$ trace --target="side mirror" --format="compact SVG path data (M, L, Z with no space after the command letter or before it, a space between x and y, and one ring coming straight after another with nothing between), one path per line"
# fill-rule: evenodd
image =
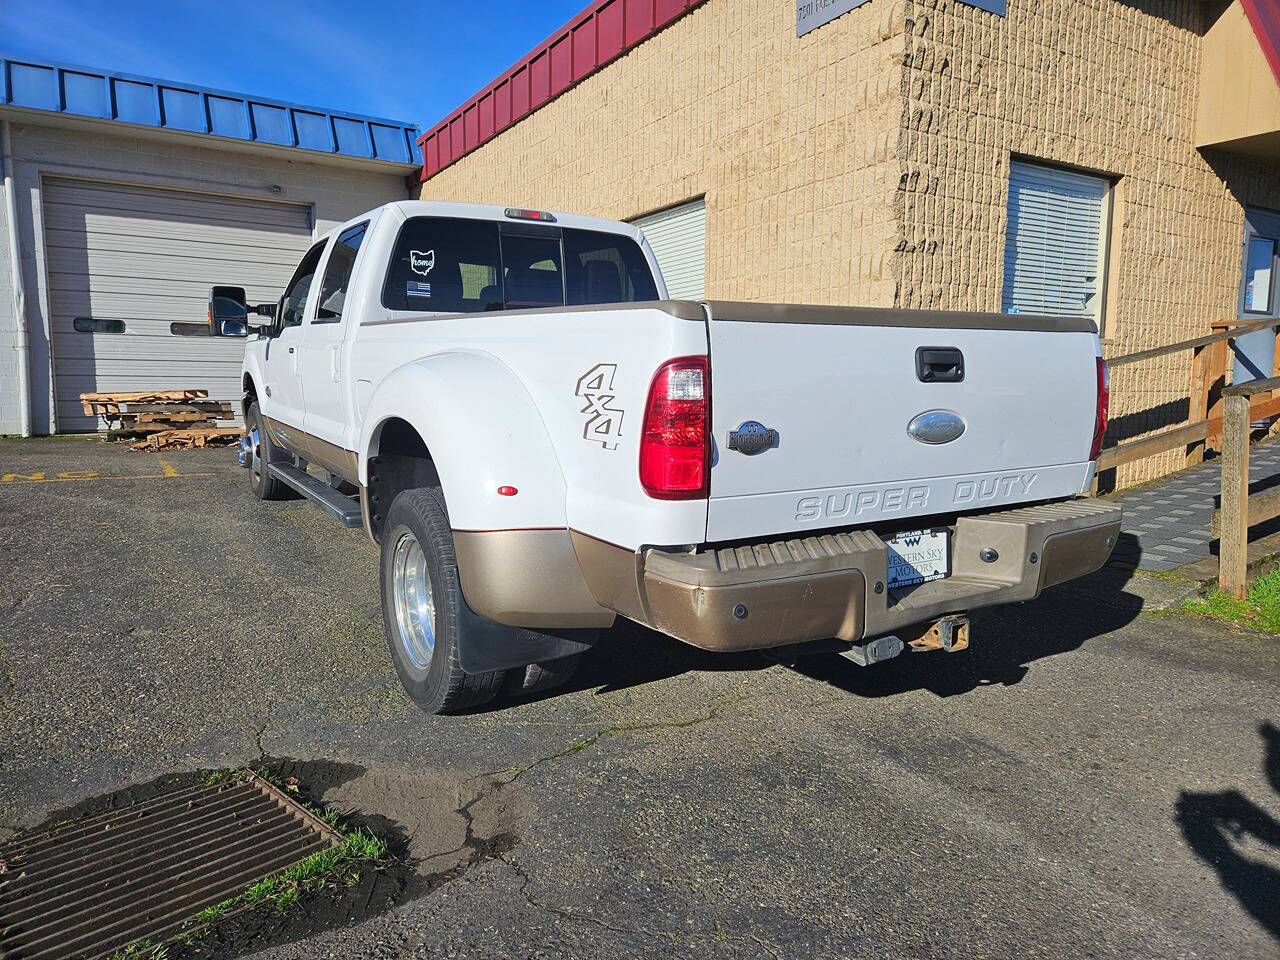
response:
M228 286L215 286L210 289L208 301L209 336L225 336L242 337L246 335L247 307L244 288Z

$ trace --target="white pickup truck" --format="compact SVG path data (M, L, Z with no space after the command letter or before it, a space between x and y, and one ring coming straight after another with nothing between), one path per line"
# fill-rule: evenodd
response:
M248 307L238 287L213 289L209 325L217 335L249 335L243 369L245 436L240 455L260 500L301 493L380 543L383 614L391 655L408 695L429 712L482 704L504 687L529 690L563 680L602 629L624 616L705 650L736 651L832 642L864 666L910 649L961 649L968 644L968 610L1034 598L1046 587L1092 572L1106 562L1119 533L1120 509L1080 495L1089 491L1106 422L1108 377L1090 321L1056 317L671 300L642 231L623 223L543 211L432 202L397 202L363 214L314 243L276 304Z

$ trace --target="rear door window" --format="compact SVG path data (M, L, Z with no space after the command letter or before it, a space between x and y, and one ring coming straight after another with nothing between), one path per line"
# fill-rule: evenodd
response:
M503 309L503 299L500 278L500 255L497 224L489 221L460 218L419 217L408 220L403 226L394 249L383 290L383 306L393 310L458 313Z
M281 300L278 312L281 327L285 328L301 324L305 315L309 293L321 257L324 251L327 241L322 241L311 248L300 263L289 283Z
M330 253L326 266L316 313L313 323L336 323L341 321L348 288L358 252L369 225L365 222L350 228L339 235Z

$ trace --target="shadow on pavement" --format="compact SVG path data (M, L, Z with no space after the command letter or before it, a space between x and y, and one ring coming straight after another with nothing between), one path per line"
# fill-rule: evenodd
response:
M966 693L984 684L1016 685L1036 660L1075 650L1093 638L1122 628L1137 617L1144 601L1123 589L1130 572L1120 567L1107 567L1090 577L1053 589L1035 601L976 613L971 647L962 653L907 654L867 669L833 653L802 657L792 666L797 672L859 696L878 697L924 689L943 697ZM551 697L570 690L617 691L695 671L718 672L768 669L776 663L759 653L718 654L700 650L621 619L587 655L571 683L544 696ZM496 710L513 704L511 700L494 703Z
M1280 868L1256 858L1258 852L1269 855L1273 862L1280 860L1280 822L1236 789L1213 793L1182 792L1176 806L1176 819L1192 850L1218 872L1221 884L1273 937L1280 939ZM1265 743L1264 769L1271 787L1280 797L1280 730L1269 721L1260 725L1259 732Z
M1093 638L1121 629L1139 616L1143 600L1120 589L1130 576L1125 570L1108 567L1083 580L1049 590L1038 600L974 613L970 648L959 653L904 654L890 661L866 669L835 654L800 659L793 670L861 697L892 696L923 689L941 697L966 694L979 687L997 684L1011 686L1021 681L1035 661L1076 650Z

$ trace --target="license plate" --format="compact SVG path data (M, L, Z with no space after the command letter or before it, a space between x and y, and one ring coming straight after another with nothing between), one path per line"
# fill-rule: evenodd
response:
M944 529L906 532L898 534L885 542L889 550L888 565L888 587L892 589L905 587L945 578L949 575L949 531Z

